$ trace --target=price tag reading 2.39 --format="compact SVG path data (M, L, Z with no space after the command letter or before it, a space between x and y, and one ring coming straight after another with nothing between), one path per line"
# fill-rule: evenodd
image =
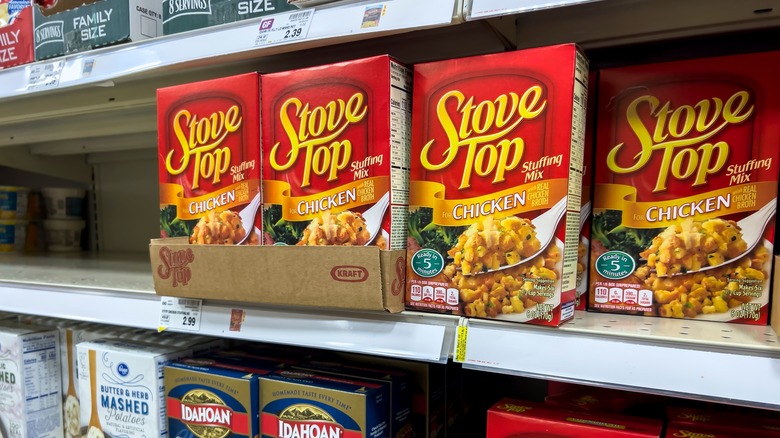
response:
M313 8L308 10L276 15L263 19L260 23L258 33L255 42L255 46L271 45L305 39L308 34L314 12Z
M202 307L202 301L199 299L190 299L171 297L162 297L161 302L161 311L159 325L159 332L169 328L180 330L195 331L200 331Z

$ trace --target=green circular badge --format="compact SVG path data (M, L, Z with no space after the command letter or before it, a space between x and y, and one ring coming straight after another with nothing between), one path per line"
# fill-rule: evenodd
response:
M421 249L412 256L411 265L414 272L418 275L426 278L435 276L442 272L444 265L444 259L440 253L431 249Z
M608 251L597 258L595 263L596 271L601 275L607 279L616 280L625 278L631 275L634 271L636 267L636 261L628 254L621 251Z

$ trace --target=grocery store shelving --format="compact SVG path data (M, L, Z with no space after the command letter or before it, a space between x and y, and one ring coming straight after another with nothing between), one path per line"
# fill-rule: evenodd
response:
M551 8L557 8L601 0L546 0L544 1L536 0L464 0L464 18L468 20L473 20L520 13Z
M111 255L91 256L70 255L32 256L0 255L0 308L7 311L152 329L158 329L161 310L159 296L155 296L148 258ZM333 311L318 309L262 308L244 303L207 302L203 302L199 334L238 339L261 341L432 362L442 362L448 360L458 319L453 317L432 318L415 312L399 314ZM230 331L233 309L243 311L243 321L238 331Z
M780 23L780 8L775 0L634 0L630 1L612 0L583 1L569 7L540 7L525 13L513 15L516 19L518 48L531 47L573 41L587 49L611 48L634 44L672 40L689 37L698 37L761 29L776 28ZM533 2L539 5L558 2L551 0ZM502 3L508 0L481 0L487 3L494 2ZM643 52L640 47L639 53L651 58L652 52ZM696 56L693 52L687 56Z
M780 410L780 340L770 327L719 323L713 322L577 312L574 320L555 330L484 320L464 320L460 323L468 328L460 328L454 355L465 367L503 373L665 394Z
M138 225L147 217L132 208L149 205L156 210L155 180L155 90L160 87L255 70L271 71L386 52L413 62L573 41L588 50L738 31L780 27L780 11L776 0L463 0L391 0L353 2L315 10L306 40L262 47L254 46L260 19L63 57L58 85L44 91L27 89L31 65L0 71L0 164L96 184L99 218L113 226L102 225L103 244L118 236L148 235ZM207 300L203 305L199 334L273 342L434 362L444 361L451 354L468 368L735 403L780 410L780 341L770 328L613 315L577 313L575 321L557 329L410 312L392 315L267 307ZM30 257L0 256L0 310L157 329L160 312L160 298L154 294L148 258L103 254L99 257L69 256ZM364 8L381 4L387 7L378 27L361 28ZM230 331L230 319L236 309L244 312L240 331ZM123 190L143 192L132 204ZM127 181L131 175L142 175L148 184Z
M85 85L110 86L112 81L143 74L151 76L165 70L184 69L203 62L214 64L291 51L394 33L452 24L460 19L459 4L453 0L427 0L423 2L412 0L394 0L390 2L362 1L336 6L315 9L306 38L292 43L256 44L261 18L123 45L105 48L0 71L0 99L30 95L48 91L39 89L29 90L30 72L34 65L50 64L61 70L55 90ZM366 6L384 6L384 13L376 26L363 27L363 17ZM284 13L293 14L300 11Z
M204 301L198 333L227 338L261 341L432 362L444 362L451 356L466 367L495 372L676 395L780 410L780 340L770 327L722 324L710 322L576 312L575 320L559 328L541 327L414 312L395 314L258 306L254 304ZM160 299L154 292L146 257L111 256L51 256L47 257L0 255L0 310L155 329L159 328ZM243 316L239 330L231 330L231 318L237 310Z

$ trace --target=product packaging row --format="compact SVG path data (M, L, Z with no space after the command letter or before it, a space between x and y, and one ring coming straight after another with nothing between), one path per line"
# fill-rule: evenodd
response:
M592 70L578 47L568 44L406 66L387 55L272 74L248 74L158 90L158 133L161 237L150 246L156 288L159 294L299 305L396 311L406 309L557 326L573 316L575 308L604 312L767 325L769 314L780 128L770 120L778 116L780 91L769 74L780 62L777 53L762 53ZM222 277L208 271L220 265Z

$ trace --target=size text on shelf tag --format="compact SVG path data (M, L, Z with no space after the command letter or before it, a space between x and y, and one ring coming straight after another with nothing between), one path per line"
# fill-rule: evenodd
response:
M304 39L307 37L314 13L314 9L307 9L307 10L275 15L261 20L255 42L255 46L264 46L290 42Z
M170 328L171 329L191 331L200 331L202 308L202 300L198 299L194 299L170 297L161 297L161 310L158 331L162 331Z
M32 64L26 67L27 77L27 89L28 91L58 88L65 62L63 59L58 61Z

